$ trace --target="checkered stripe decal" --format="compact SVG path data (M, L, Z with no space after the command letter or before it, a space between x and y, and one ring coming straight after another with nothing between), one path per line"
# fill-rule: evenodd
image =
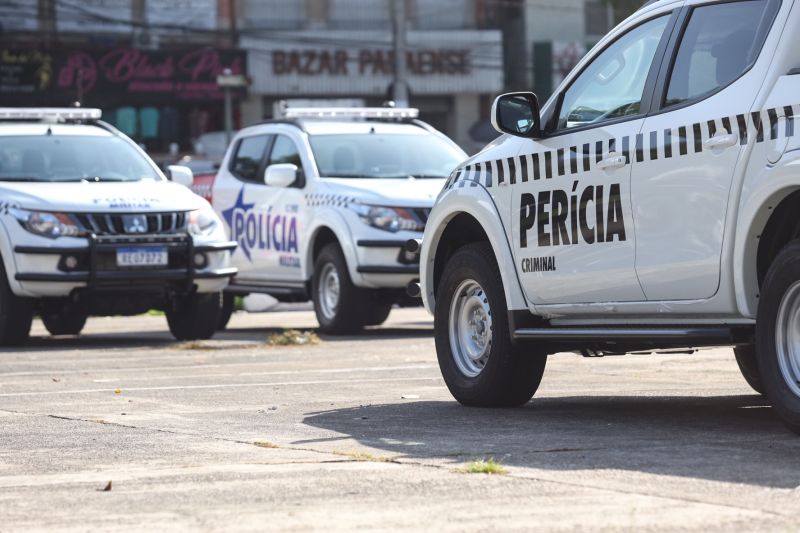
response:
M605 155L620 153L626 157L628 163L635 162L640 163L661 158L666 159L700 153L704 150L704 142L718 134L737 134L741 147L751 142L760 143L785 137L794 137L798 126L795 119L800 116L800 105L792 105L701 122L660 131L656 131L575 146L470 164L453 172L445 185L445 189L482 186L489 188L506 183L513 185L520 182L558 177L592 171ZM786 117L782 124L780 119Z
M323 193L321 194L306 194L305 197L307 204L310 207L326 206L337 207L346 207L351 204L356 202L356 198L334 194L327 194Z
M9 209L18 209L19 207L18 205L13 203L4 201L0 201L0 214L5 215L9 214L8 213Z

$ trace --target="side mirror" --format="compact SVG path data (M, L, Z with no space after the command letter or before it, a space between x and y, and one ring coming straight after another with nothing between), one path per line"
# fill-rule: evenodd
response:
M539 103L537 96L531 92L519 92L500 95L494 101L491 114L492 126L499 132L526 138L541 138Z
M170 165L167 167L169 179L176 183L189 187L193 184L194 179L193 172L190 168L180 165Z
M264 178L264 183L269 186L282 188L286 188L290 186L297 180L298 168L295 164L274 164L268 166L265 171Z

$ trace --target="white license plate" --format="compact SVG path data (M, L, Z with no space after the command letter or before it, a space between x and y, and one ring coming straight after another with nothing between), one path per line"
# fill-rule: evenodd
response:
M116 253L118 267L137 267L164 266L168 266L168 252L166 247L156 247L145 246L141 247L119 248Z

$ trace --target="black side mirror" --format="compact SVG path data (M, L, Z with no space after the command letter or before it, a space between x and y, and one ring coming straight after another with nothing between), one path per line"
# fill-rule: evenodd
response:
M526 138L541 138L540 112L537 95L531 92L506 93L497 97L494 102L491 115L493 127L500 132Z

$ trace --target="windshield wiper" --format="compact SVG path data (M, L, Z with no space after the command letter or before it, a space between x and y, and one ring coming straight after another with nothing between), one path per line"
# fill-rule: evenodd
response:
M0 177L0 181L4 181L27 182L47 182L51 180L39 178L31 176L6 176L4 177Z
M125 178L117 178L97 176L90 177L86 177L80 178L80 181L93 182L116 182L135 181L133 180L129 180Z

